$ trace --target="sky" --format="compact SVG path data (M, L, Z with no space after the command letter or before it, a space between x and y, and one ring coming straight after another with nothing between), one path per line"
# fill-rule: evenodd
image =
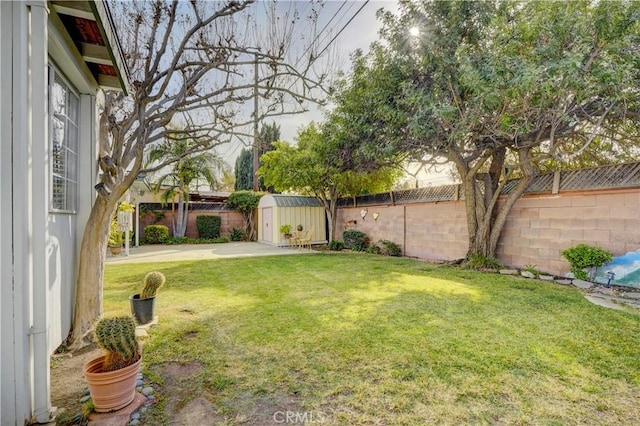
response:
M376 18L376 12L381 8L393 11L397 10L397 0L371 0L365 4L365 0L349 0L345 2L341 0L329 0L324 2L318 18L319 29L327 24L327 30L319 40L320 45L327 44L340 29L344 26L360 7L364 6L354 19L345 28L332 44L334 51L332 52L339 68L347 71L350 66L349 55L357 49L367 51L370 44L378 38L378 34L381 24ZM268 124L274 121L281 127L281 140L292 143L300 127L314 121L322 121L322 113L319 107L309 103L307 113L277 117L267 120ZM228 164L233 168L237 156L245 145L235 142L219 147L218 151ZM305 10L306 2L301 1L296 4L301 10ZM247 140L247 145L253 141ZM295 30L293 34L299 34Z

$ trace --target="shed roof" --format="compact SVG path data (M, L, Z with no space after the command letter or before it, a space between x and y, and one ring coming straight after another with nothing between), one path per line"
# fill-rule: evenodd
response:
M300 196L282 195L272 195L276 206L281 207L322 207L322 203L317 198L313 197Z

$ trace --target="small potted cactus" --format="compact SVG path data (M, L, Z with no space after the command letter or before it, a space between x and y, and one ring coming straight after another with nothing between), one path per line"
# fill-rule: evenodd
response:
M165 282L165 277L161 272L153 271L146 274L143 282L144 286L141 293L130 296L130 301L132 313L138 324L142 325L150 322L154 319L155 300L156 292Z
M135 397L136 377L141 365L141 349L136 337L135 330L136 326L132 318L127 316L109 318L102 318L96 324L94 332L98 345L105 350L105 354L86 363L84 367L84 375L87 382L94 407L97 412L106 412L118 410L130 404Z

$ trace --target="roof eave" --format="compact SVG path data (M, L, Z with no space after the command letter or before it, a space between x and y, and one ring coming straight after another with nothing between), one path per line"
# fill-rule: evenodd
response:
M115 29L113 18L107 4L103 1L97 1L93 0L89 2L99 28L103 35L104 41L111 57L122 90L124 91L125 95L129 93L130 89L129 80L129 70L126 62L124 56L120 42L114 31ZM104 81L105 85L112 86ZM102 85L101 82L97 82Z

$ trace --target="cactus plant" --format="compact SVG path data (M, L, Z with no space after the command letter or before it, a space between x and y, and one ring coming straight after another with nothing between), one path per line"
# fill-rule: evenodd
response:
M143 299L155 296L157 291L165 282L165 276L161 272L153 271L146 274L144 278L144 287L139 298Z
M106 318L101 319L96 323L95 330L95 334L98 345L107 351L102 368L104 372L120 369L135 363L140 357L139 345L135 333L135 324L133 318L126 316Z

